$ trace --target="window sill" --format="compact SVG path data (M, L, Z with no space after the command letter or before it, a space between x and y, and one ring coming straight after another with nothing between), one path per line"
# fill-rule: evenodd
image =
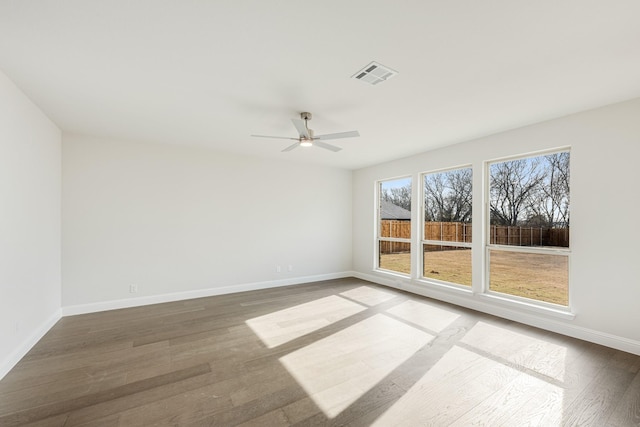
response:
M471 288L463 285L458 285L451 283L443 282L439 281L435 281L424 279L416 279L415 283L420 285L429 286L435 289L461 293L471 296L472 292Z
M471 288L462 285L458 285L421 279L413 279L408 275L388 270L378 269L374 269L372 272L386 277L388 286L406 290L410 292L430 297L434 296L422 292L430 290L439 292L443 295L448 294L453 297L456 296L461 299L457 302L446 299L442 299L454 304L484 311L480 308L467 305L463 301L478 301L484 304L499 308L509 309L510 311L519 312L524 314L537 315L565 320L573 320L577 316L569 308L557 307L550 307L530 302L513 299L496 293L474 293Z
M380 273L392 277L400 279L411 279L411 276L408 274L395 271L391 270L382 269L378 268L379 269L373 269L372 272L375 273Z
M550 307L513 299L490 293L477 294L478 298L490 303L512 309L516 308L525 310L530 313L535 314L539 314L567 320L572 320L575 318L575 314L568 307L564 309L560 307L556 308Z
M549 307L531 302L517 300L494 293L473 293L471 288L464 287L461 285L450 284L422 279L414 280L414 284L424 287L428 287L433 290L454 295L464 296L464 298L475 299L491 305L521 312L566 320L573 320L575 317L575 313L571 312L569 308L564 309L561 307Z

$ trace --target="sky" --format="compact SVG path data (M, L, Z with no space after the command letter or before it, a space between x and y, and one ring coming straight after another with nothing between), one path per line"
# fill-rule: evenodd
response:
M394 188L399 188L404 187L408 185L411 185L411 177L404 177L406 178L401 178L397 179L382 181L380 182L381 188L383 191L388 190Z

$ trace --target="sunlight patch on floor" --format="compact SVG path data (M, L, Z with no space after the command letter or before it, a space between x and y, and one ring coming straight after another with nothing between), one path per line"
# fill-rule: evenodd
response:
M365 310L366 307L338 296L333 295L306 303L250 319L245 322L270 349L320 329L331 324Z
M563 346L555 344L527 335L518 333L508 329L482 322L478 322L462 339L461 342L480 350L508 361L524 368L531 370L559 381L564 381L567 349Z
M367 286L363 286L340 293L340 295L344 296L369 306L374 306L392 299L396 296L394 294L377 289L372 288Z
M377 314L352 326L280 358L281 362L315 402L329 418L333 418L347 408L431 340L433 336L382 314Z
M430 305L410 300L408 300L390 309L386 310L386 312L416 325L436 332L440 332L460 317L458 314Z
M562 388L478 354L455 345L430 369L389 409L372 424L378 426L403 425L465 426L476 425L503 426L530 425L558 426L562 421L563 392Z

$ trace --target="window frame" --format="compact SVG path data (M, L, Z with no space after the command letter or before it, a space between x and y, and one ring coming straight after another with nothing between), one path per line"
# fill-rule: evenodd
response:
M493 164L566 152L571 156L571 147L561 147L553 149L521 154L484 161L484 183L483 199L485 220L483 225L484 255L482 289L482 294L496 299L514 302L530 306L553 310L553 311L571 313L571 233L569 233L569 247L550 247L520 246L491 243L491 165ZM549 302L491 290L490 278L491 262L491 250L497 251L562 256L567 257L567 306Z
M410 236L408 239L404 238L390 237L382 237L381 223L382 191L382 184L385 182L408 179L411 186L412 208L414 203L413 199L414 185L412 175L403 175L395 177L375 180L375 201L376 205L375 212L375 231L374 254L374 270L383 273L400 275L404 277L412 277L413 263L412 261L414 248L413 241L414 237L413 222L413 207L411 210L411 217ZM409 249L410 270L408 274L403 272L382 268L380 265L380 242L387 242L408 243L410 250Z
M419 279L428 283L454 287L462 290L471 292L473 288L473 238L471 242L458 242L438 240L425 239L426 231L426 222L425 218L426 212L425 207L426 203L425 192L425 180L426 176L435 174L464 169L470 169L472 177L472 219L473 217L473 164L464 164L451 167L443 168L420 173L420 225L419 248L419 266L418 275ZM425 266L424 261L424 246L427 245L461 247L470 249L472 254L471 259L472 283L468 285L447 281L425 276L424 271Z

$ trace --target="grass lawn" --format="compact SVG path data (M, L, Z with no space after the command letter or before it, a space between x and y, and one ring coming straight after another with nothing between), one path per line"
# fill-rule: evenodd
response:
M561 305L568 306L568 258L564 256L513 252L491 251L490 288L493 291ZM450 251L428 252L424 254L424 262L425 268L424 277L471 286L471 250L452 250ZM382 254L380 261L380 268L410 274L410 253L399 253L397 254Z
M470 286L472 282L471 249L465 248L463 249L425 252L423 265L425 269L423 273L424 277Z
M410 255L409 251L404 253L400 253L382 254L380 257L379 264L379 268L393 271L407 274L411 273L410 259Z
M513 252L491 251L490 290L562 305L568 305L568 257L564 256Z

